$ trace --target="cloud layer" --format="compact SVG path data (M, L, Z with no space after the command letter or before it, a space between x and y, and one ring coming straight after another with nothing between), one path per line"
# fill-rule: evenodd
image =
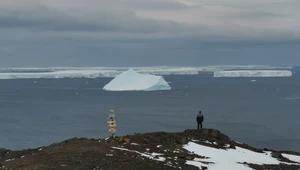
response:
M216 53L221 45L223 50L226 45L230 50L234 46L273 45L297 45L300 41L300 0L254 0L250 1L240 0L114 0L105 1L87 0L77 0L73 1L67 0L12 0L8 1L0 1L0 56L3 60L0 66L21 65L26 60L37 65L48 65L40 61L48 61L48 64L57 65L57 61L63 61L68 64L67 60L77 63L86 58L80 56L74 57L74 50L78 56L78 46L82 49L81 53L89 56L93 56L101 51L103 55L112 56L119 60L143 58L144 61L150 59L137 56L152 56L143 52L150 53L155 49L160 52L154 55L168 55L168 50L183 50L193 58L201 48L216 46L217 49L212 49L212 53ZM109 57L102 56L100 57L87 57L92 60L107 61ZM117 58L115 50L122 52L124 56ZM20 64L12 62L17 59L22 60ZM218 57L212 56L211 62L216 61ZM110 63L104 61L104 65Z

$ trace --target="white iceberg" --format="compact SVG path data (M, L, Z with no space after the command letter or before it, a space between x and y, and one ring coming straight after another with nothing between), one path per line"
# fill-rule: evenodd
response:
M288 77L292 76L292 72L288 70L238 70L234 71L222 71L214 72L214 77Z
M110 91L146 91L165 90L171 90L171 88L167 82L166 82L162 76L158 76L145 74L140 74L136 72L132 69L130 69L126 71L117 76L111 81L106 85L104 86L103 90Z

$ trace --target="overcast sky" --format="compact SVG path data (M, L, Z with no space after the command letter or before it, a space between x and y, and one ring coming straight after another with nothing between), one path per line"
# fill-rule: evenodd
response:
M225 64L293 64L300 65L300 0L0 0L0 67L65 66L133 66L170 65L187 66Z

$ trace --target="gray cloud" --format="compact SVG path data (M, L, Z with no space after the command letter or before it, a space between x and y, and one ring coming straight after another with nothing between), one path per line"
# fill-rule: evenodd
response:
M65 0L61 1L37 1L33 0L26 5L16 5L19 0L13 0L8 4L0 6L0 29L11 28L46 31L60 31L69 32L74 31L128 33L144 33L157 34L153 36L191 36L224 35L233 36L238 35L252 37L256 34L263 34L271 36L272 33L292 33L298 37L300 32L297 28L300 24L296 22L300 17L300 12L296 13L293 18L286 14L282 14L277 11L248 8L240 8L223 5L208 5L201 3L193 5L188 5L192 2L203 2L201 1L187 1L182 0L178 1L174 0L154 0L150 1L142 0L115 0L102 2L89 0L85 1L69 1Z
M68 14L61 11L44 6L38 5L28 9L20 9L16 10L6 9L1 9L0 16L0 28L18 28L31 30L48 31L95 31L114 32L118 31L123 32L155 32L156 27L159 27L159 25L166 25L172 22L162 23L155 21L148 20L143 20L135 16L135 14L129 11L122 11L118 13L114 12L105 11L101 11L97 13L97 18L93 19L89 18L84 18Z
M251 49L258 46L269 46L265 48L271 50L270 46L289 46L289 48L281 48L285 51L298 47L300 40L300 12L296 7L300 5L300 1L290 0L268 0L264 1L256 0L251 1L235 0L224 1L220 0L119 0L102 1L88 0L83 1L55 0L27 0L25 4L23 0L0 1L0 52L1 66L18 65L51 65L84 63L88 57L86 65L99 61L99 65L112 63L110 58L123 63L128 60L133 60L138 64L146 63L150 64L154 61L167 63L171 56L177 57L177 63L182 63L183 60L188 59L194 64L198 57L200 63L208 64L214 61L220 61L220 51L226 51L228 61L251 61L244 58L252 55L243 55L243 51L251 52L251 50L233 49L234 48L244 48ZM255 48L256 57L252 57L253 61L265 56ZM296 60L296 53L292 53L290 59ZM275 55L278 61L283 59ZM279 10L284 8L290 10ZM207 57L202 55L212 55Z

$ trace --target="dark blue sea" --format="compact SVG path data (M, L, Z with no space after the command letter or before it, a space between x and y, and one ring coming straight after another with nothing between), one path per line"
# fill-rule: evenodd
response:
M103 138L109 136L107 124L107 119L110 109L114 109L116 113L117 129L117 135L133 134L140 132L165 131L170 132L177 132L189 129L196 128L196 115L201 109L205 117L204 127L217 129L239 142L244 142L257 147L284 150L300 151L300 77L296 73L293 77L283 78L217 78L201 76L163 76L167 81L171 82L172 91L140 92L107 92L102 90L103 86L111 80L110 78L86 79L35 79L13 80L0 80L0 148L18 149L33 148L47 145L67 139L75 137Z

